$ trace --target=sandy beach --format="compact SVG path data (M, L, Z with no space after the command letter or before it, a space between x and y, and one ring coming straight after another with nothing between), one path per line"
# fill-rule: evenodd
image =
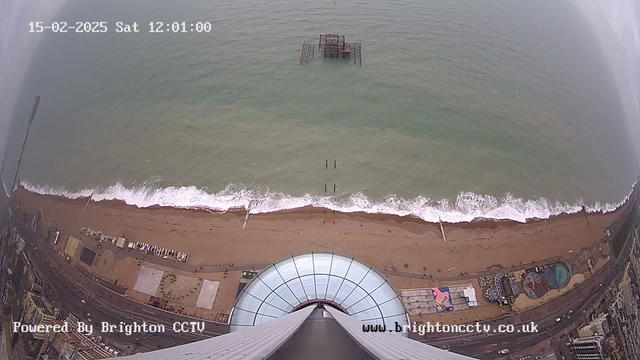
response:
M222 264L268 264L289 256L312 251L334 252L354 257L378 269L397 269L405 272L453 275L486 271L490 266L499 265L505 268L556 257L569 259L577 253L602 241L604 230L612 224L626 208L628 204L613 212L588 214L586 219L583 213L556 216L547 221L536 220L525 223L509 221L485 221L444 225L446 242L442 236L439 224L428 223L416 218L377 214L337 213L322 209L303 209L264 214L250 215L244 230L245 210L216 214L208 211L170 208L139 208L116 201L87 202L88 198L71 200L66 198L32 193L21 188L16 195L24 211L29 215L42 208L45 226L57 228L67 235L78 234L82 226L127 237L132 242L140 241L191 253L189 264L197 266L212 266Z

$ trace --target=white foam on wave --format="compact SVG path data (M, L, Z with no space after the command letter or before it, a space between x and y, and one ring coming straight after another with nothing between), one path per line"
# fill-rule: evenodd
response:
M391 195L375 201L360 192L346 197L334 197L310 195L296 197L267 190L252 190L240 185L230 185L220 192L210 193L194 186L155 188L146 185L136 188L127 188L119 183L105 188L85 189L75 192L64 189L32 184L22 180L21 185L29 191L41 194L61 196L72 199L92 196L93 201L110 200L120 200L128 204L143 208L154 206L162 206L179 208L206 209L223 212L235 208L251 208L251 213L265 213L311 206L344 212L359 212L418 217L429 222L443 221L452 223L469 222L477 218L487 218L499 220L512 220L520 222L535 218L545 219L557 214L580 212L583 202L579 200L572 204L565 202L552 201L542 198L535 200L525 200L508 194L501 198L488 195L479 195L472 192L461 192L454 201L448 199L434 200L421 196L411 199L406 199ZM602 204L598 202L585 206L588 212L611 212L629 200L631 192L616 204Z

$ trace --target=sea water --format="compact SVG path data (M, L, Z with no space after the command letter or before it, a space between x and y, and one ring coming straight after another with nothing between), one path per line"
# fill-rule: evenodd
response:
M251 206L254 213L313 205L344 211L363 211L417 216L426 220L469 221L478 216L518 220L580 210L583 204L590 210L611 210L627 197L638 173L619 96L608 64L594 32L570 0L533 2L485 1L311 1L197 0L186 3L167 0L90 2L67 0L52 21L107 21L111 31L99 34L45 34L31 61L12 118L10 151L3 182L10 185L34 95L41 96L18 177L29 190L72 197L93 195L94 199L119 199L138 206L202 207L221 210ZM316 58L307 65L298 63L302 40L316 41L321 33L340 33L353 42L362 42L362 67L343 60ZM211 33L149 33L149 22L211 22ZM115 33L115 22L139 23L140 33Z

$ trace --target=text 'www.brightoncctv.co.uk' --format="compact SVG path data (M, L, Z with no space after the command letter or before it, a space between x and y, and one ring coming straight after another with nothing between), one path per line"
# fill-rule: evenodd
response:
M423 324L415 324L402 325L396 322L394 326L380 325L363 324L363 332L411 332L416 333L422 336L428 333L485 333L489 334L508 333L538 333L538 325L533 322L519 325L505 324L494 326L490 324L482 324L478 322L471 324L458 325L442 324L439 322L433 323L427 322Z

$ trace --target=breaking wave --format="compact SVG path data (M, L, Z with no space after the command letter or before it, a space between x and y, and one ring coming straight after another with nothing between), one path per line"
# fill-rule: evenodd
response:
M374 200L361 193L343 197L318 196L309 194L299 197L292 196L267 190L252 190L240 185L230 185L220 192L210 193L194 186L156 188L145 186L134 188L126 188L120 183L104 188L86 189L75 192L68 191L63 188L56 188L31 184L27 180L20 183L26 190L40 194L61 196L72 199L92 196L93 201L110 200L120 200L128 204L142 208L156 206L197 209L204 209L223 212L232 209L249 209L253 214L308 207L325 208L346 213L359 212L417 217L429 222L436 222L440 220L453 223L468 222L478 218L486 218L500 220L512 220L520 222L536 218L542 219L563 213L573 213L581 211L583 203L579 200L573 204L550 201L544 198L533 200L525 200L508 194L501 198L488 195L479 195L472 192L461 192L454 201L446 199L434 200L420 196L409 200L392 195L380 199ZM588 212L611 212L626 202L631 195L632 191L617 204L602 204L598 202L585 206Z

